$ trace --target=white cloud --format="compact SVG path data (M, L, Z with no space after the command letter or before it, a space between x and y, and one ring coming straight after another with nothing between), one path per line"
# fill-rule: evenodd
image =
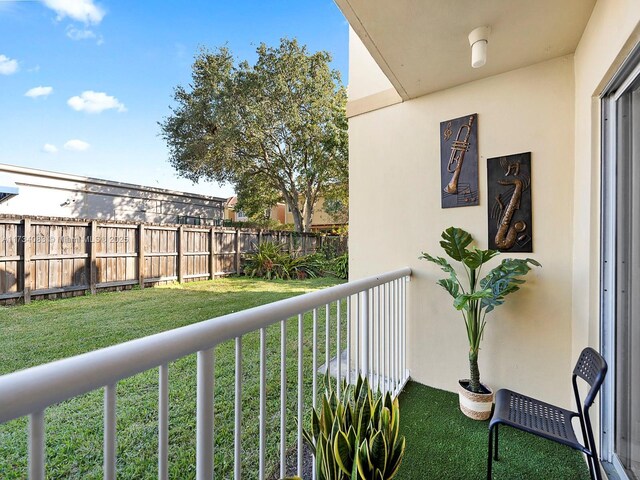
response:
M86 28L80 29L76 28L70 24L66 29L66 34L70 39L75 40L81 40L92 39L96 38L96 34L91 30Z
M100 7L95 4L93 0L43 0L45 5L56 12L58 21L68 17L74 20L82 22L86 24L99 24L103 18L106 12Z
M81 140L75 139L73 139L68 141L64 144L64 148L67 150L76 151L83 151L87 150L90 146L90 144Z
M54 154L58 152L58 148L55 145L46 143L48 144L46 144L43 145L42 150L44 152Z
M53 92L53 88L49 86L43 87L45 86L40 86L32 88L25 93L25 96L33 98L41 97L43 96L45 97L49 95Z
M0 74L5 75L10 75L18 71L18 62L14 59L9 58L4 55L0 55Z
M70 107L77 111L83 111L89 113L100 113L105 110L114 109L120 112L126 112L126 107L118 99L103 92L85 91L79 96L70 97L67 102Z

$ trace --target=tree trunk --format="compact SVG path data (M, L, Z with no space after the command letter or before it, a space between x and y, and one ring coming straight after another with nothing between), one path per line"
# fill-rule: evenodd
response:
M296 205L291 205L290 207L292 215L293 215L294 223L294 228L296 232L304 232L303 218L300 211L299 207Z
M473 393L481 393L480 380L480 375L478 365L478 351L469 350L470 377L469 388Z
M309 197L306 197L303 212L303 232L310 232L311 228L313 212L313 205Z
M293 214L293 222L294 228L296 232L303 232L304 230L304 226L302 222L302 215L300 214L300 210L297 206L291 209L291 213Z

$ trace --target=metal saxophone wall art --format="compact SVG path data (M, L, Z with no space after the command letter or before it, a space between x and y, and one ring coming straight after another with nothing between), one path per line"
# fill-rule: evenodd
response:
M495 158L487 159L489 207L489 248L505 251L516 252L532 252L533 241L532 236L531 193L530 187L531 183L531 153L526 153Z
M478 170L477 113L445 121L440 123L441 143L441 199L443 208L478 205L479 201L478 194ZM456 132L455 138L452 132Z

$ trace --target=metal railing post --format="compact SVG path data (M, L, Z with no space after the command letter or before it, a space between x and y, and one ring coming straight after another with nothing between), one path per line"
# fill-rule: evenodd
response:
M367 289L362 292L362 302L360 323L361 325L361 334L360 338L361 342L361 375L367 378L369 369L369 295L369 289Z

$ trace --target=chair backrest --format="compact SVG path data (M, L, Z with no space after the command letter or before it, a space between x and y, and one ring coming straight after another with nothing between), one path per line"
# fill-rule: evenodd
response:
M589 384L590 388L584 402L584 409L587 410L592 404L604 380L608 368L605 360L599 353L592 348L586 347L582 352L577 362L573 372L574 378L574 389L576 388L575 379L576 376L581 378Z

